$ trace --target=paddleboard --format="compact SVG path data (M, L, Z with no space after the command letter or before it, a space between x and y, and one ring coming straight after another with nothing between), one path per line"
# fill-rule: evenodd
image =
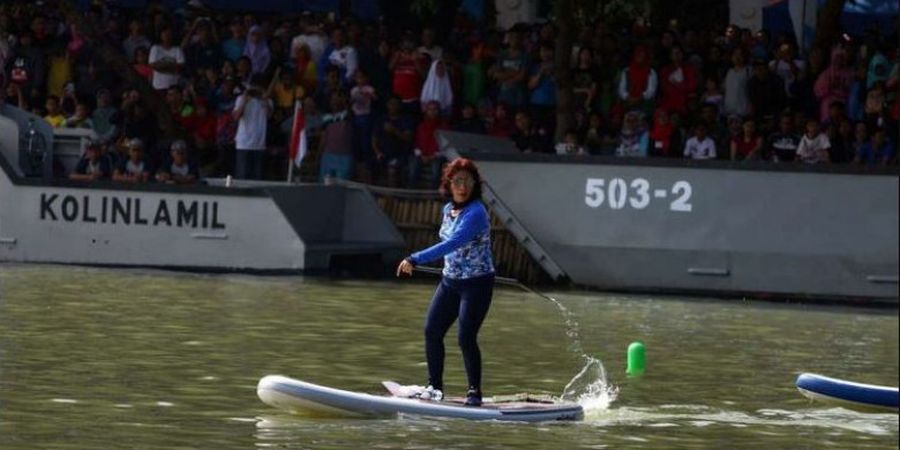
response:
M867 384L832 378L810 373L803 373L797 378L796 385L801 394L808 398L857 409L864 409L868 411L880 411L897 413L900 409L900 398L897 387L882 386Z
M533 422L571 420L582 420L584 412L579 404L554 402L548 398L529 396L524 394L486 398L481 407L465 406L463 398L450 398L440 401L433 401L407 397L415 392L415 387L392 382L384 382L386 389L403 395L381 395L350 391L323 386L279 375L269 375L259 380L256 393L265 404L285 411L297 413L312 413L333 416L388 417L403 414L467 419Z

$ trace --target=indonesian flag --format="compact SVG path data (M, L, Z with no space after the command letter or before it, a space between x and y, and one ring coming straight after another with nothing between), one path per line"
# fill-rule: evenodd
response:
M295 105L290 144L290 157L294 165L300 167L303 159L307 153L307 138L305 130L305 117L302 108L302 104L300 100L296 100Z

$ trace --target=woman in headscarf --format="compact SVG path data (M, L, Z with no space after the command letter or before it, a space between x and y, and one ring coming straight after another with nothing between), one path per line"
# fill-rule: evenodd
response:
M833 102L838 101L846 104L849 96L850 88L854 80L854 71L847 63L847 55L846 50L841 47L836 47L832 50L831 57L831 65L821 73L817 79L814 86L814 92L817 98L820 102L820 120L825 121L828 119L830 106Z
M271 53L262 32L262 27L255 25L249 29L248 39L244 48L243 55L248 57L251 61L252 69L252 73L264 73L267 69L271 61Z
M648 133L641 117L641 113L637 111L631 111L626 114L619 136L619 144L616 150L616 156L623 157L646 157L648 154L648 144L649 138Z
M444 62L439 59L432 63L421 94L420 99L422 110L432 101L439 102L442 113L446 115L451 112L453 104L453 93L449 77Z

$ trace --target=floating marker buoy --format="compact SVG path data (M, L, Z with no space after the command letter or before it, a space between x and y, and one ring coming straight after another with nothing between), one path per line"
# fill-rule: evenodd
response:
M642 375L645 371L645 349L643 343L637 341L630 344L627 351L627 365L626 374L634 376Z

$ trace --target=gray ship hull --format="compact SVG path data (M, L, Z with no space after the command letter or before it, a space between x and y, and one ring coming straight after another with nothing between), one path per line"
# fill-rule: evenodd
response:
M605 289L721 292L799 296L898 299L898 177L896 171L880 174L828 173L796 167L785 170L753 170L772 166L744 166L713 162L703 165L679 162L668 164L659 162L507 155L470 152L466 155L476 159L496 202L512 213L509 222L514 222L546 253L541 255L577 284Z
M329 269L336 257L365 257L392 264L403 255L404 244L401 236L366 190L352 187L311 185L276 185L234 188L203 186L182 187L163 185L128 186L106 182L88 184L65 181L46 182L16 176L7 162L0 157L0 261L148 267L225 271L292 272Z

